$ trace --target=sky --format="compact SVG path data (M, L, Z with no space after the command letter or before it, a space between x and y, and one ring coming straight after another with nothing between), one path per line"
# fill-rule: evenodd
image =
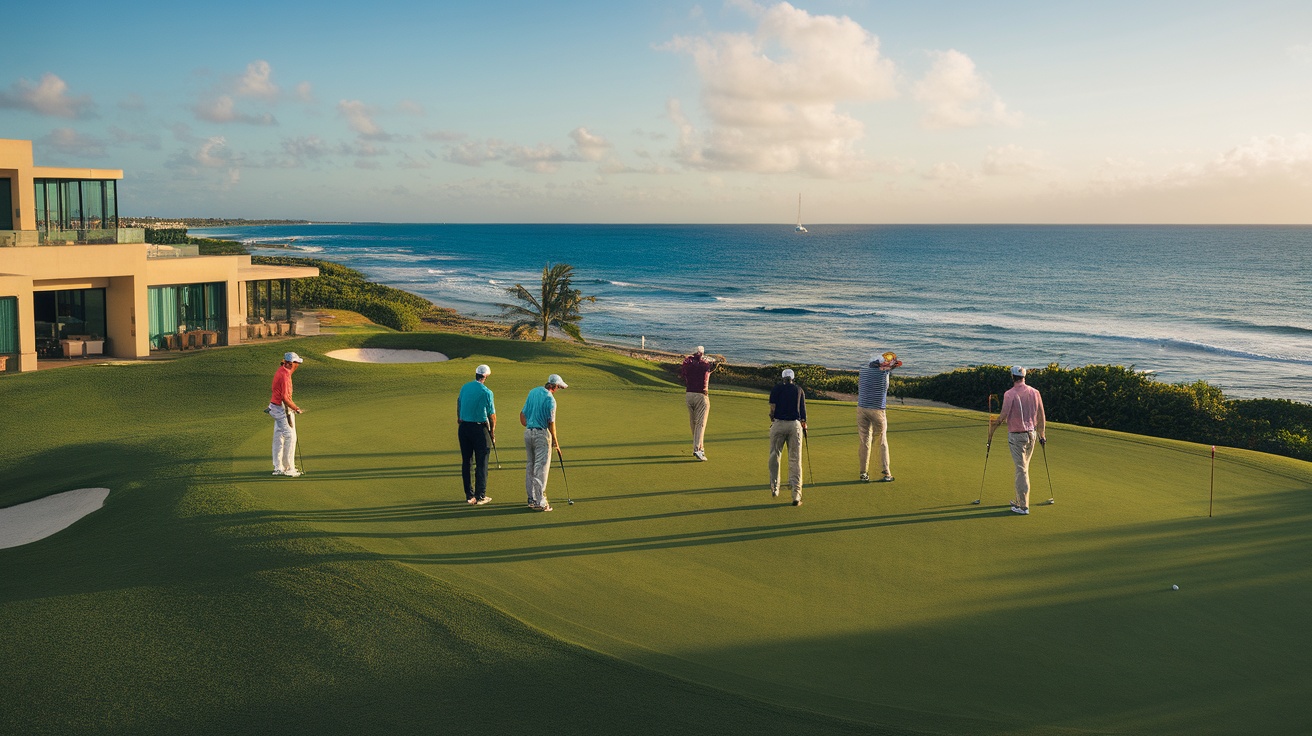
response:
M356 2L96 3L69 0L54 6L24 2L6 10L6 40L0 48L0 138L32 139L37 165L123 169L120 214L400 222L790 223L796 220L799 194L805 223L1312 223L1312 2L1279 0L1095 3L801 0L791 3L722 2Z

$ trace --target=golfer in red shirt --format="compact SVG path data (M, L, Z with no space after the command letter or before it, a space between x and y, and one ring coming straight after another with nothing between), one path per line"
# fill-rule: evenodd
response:
M297 477L302 474L295 466L294 460L297 438L295 427L291 414L299 414L303 412L292 400L293 387L292 377L299 365L303 363L303 358L294 352L286 352L273 380L270 404L266 410L275 420L275 428L272 443L273 476Z

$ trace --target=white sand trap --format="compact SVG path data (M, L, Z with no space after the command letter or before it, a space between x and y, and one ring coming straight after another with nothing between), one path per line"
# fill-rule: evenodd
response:
M15 547L31 543L48 537L70 526L83 517L101 508L109 492L108 488L84 488L52 495L33 501L6 508L0 509L0 549Z
M447 361L449 357L436 351L371 348L355 348L353 349L341 349L325 353L327 357L350 362L377 363L426 363Z

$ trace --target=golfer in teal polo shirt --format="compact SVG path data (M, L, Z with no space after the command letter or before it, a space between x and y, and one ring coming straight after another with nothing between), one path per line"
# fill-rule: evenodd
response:
M467 504L484 505L492 500L486 495L488 473L488 457L495 440L496 413L493 393L484 383L492 371L488 365L480 365L476 368L475 379L462 386L457 401L458 436L462 458L462 479ZM471 484L471 461L475 468L475 480Z
M551 457L551 451L554 447L559 453L559 447L556 429L556 400L553 393L568 386L558 374L551 374L544 386L534 388L529 394L520 415L521 424L526 427L524 437L526 449L526 489L528 506L537 511L552 511L545 494Z

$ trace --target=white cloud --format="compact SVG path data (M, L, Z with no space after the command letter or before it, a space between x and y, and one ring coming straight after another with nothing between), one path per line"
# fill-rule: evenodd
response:
M310 82L306 81L302 81L296 86L295 91L296 98L303 102L314 102L313 88Z
M691 55L702 79L702 102L712 126L702 135L690 123L676 99L666 109L679 130L678 157L684 164L701 168L775 173L798 172L824 177L845 176L865 165L854 144L865 136L864 124L839 109L839 103L889 99L896 96L894 64L880 54L879 39L848 17L810 14L785 2L766 8L747 6L759 23L754 34L730 33L675 38L663 48Z
M257 60L250 63L246 70L236 83L234 91L238 96L253 97L270 100L278 99L279 89L271 80L272 69L269 63L263 60Z
M11 85L9 91L0 93L0 108L22 109L48 116L74 119L94 117L94 105L88 96L69 96L67 83L55 74L46 72L39 82L34 83L26 79L20 79Z
M373 119L374 109L357 100L340 100L337 107L340 115L345 118L349 127L366 140L389 140L391 136L384 131Z
M570 132L570 136L573 140L579 157L583 160L590 161L600 161L612 150L613 146L608 140L601 136L592 134L584 127L579 127Z
M913 96L927 108L921 121L923 126L930 129L964 128L991 125L1015 126L1021 123L1023 116L1019 113L1008 111L1006 106L976 69L974 61L968 56L952 48L947 51L933 52L934 62L924 77L914 85Z
M41 145L49 147L61 153L81 157L103 157L106 153L105 143L99 139L81 134L70 128L57 128L38 141Z
M509 143L493 139L481 141L468 141L447 147L444 157L448 162L475 167L491 162L497 162L536 173L555 173L564 163L601 162L603 173L625 169L609 155L614 147L605 137L590 132L584 127L579 127L568 133L573 142L571 150L563 151L556 146L544 143L532 146ZM444 140L426 132L423 137L433 140Z
M426 140L441 142L447 142L459 140L466 138L466 134L460 132L443 130L425 131L421 133L421 137Z
M222 136L208 138L194 154L194 160L203 167L216 168L229 166L233 158L232 153L227 146L226 138Z
M198 119L210 122L221 123L229 123L234 122L262 126L276 125L276 121L271 114L252 115L238 111L234 100L230 95L217 95L219 96L197 103L193 108L193 112Z
M1045 164L1045 154L1041 151L1022 148L1014 143L999 147L989 146L982 162L981 169L986 176L1011 176L1024 177L1044 172L1048 168Z

